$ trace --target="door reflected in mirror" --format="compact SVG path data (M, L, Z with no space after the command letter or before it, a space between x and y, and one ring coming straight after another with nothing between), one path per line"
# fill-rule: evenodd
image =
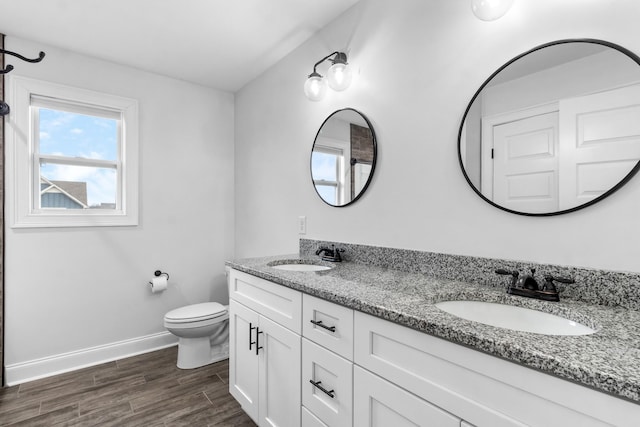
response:
M599 201L616 191L637 172L640 158L640 58L620 46L597 40L561 40L540 46L511 60L490 77L475 94L465 113L459 133L459 159L466 179L478 195L495 206L514 213L529 215L553 215L574 211Z
M340 207L348 205L356 201L366 190L371 180L374 171L377 151L375 133L368 119L362 113L350 108L346 108L332 113L324 122L317 133L311 153L311 175L314 187L317 193L323 201L332 206Z

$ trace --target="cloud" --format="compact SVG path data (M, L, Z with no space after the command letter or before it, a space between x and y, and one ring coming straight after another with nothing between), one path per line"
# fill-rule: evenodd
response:
M72 128L74 129L70 129L70 133L77 135L82 134L83 132L83 130L78 128Z

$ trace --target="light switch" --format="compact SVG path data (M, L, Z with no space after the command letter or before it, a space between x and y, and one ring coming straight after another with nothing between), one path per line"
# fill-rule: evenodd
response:
M298 219L298 233L301 234L301 235L306 234L307 222L306 216L299 216Z

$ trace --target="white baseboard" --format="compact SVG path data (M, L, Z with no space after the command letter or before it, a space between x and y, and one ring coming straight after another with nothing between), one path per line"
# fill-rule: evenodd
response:
M71 352L5 366L5 383L10 386L46 377L128 357L177 345L178 338L166 330L159 333Z

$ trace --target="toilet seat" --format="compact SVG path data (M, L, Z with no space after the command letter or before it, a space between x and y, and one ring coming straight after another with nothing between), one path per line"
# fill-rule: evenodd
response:
M226 307L216 302L207 302L181 307L170 311L164 316L165 323L176 324L199 322L209 321L215 319L219 321L223 320L228 317ZM209 323L216 323L214 322L206 322Z

